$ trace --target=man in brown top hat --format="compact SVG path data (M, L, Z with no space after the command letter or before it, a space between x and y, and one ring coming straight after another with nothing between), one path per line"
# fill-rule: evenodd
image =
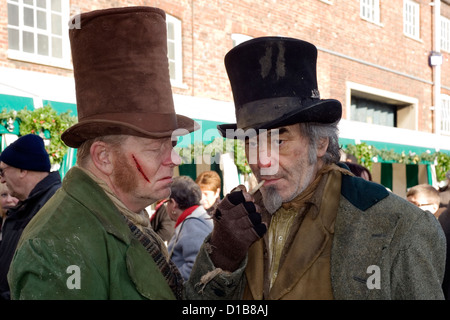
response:
M79 122L64 132L61 137L68 146L78 148L77 165L66 174L62 187L26 228L21 239L8 275L12 299L180 299L182 295L182 278L175 266L167 257L165 245L151 228L145 208L158 200L169 196L174 167L180 163L180 159L173 151L173 136L177 132L192 132L198 125L191 119L175 114L170 83L167 53L165 14L161 9L146 7L129 7L94 11L78 15L80 29L70 29Z

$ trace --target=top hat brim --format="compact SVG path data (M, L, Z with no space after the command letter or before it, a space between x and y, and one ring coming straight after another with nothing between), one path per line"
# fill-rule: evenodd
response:
M249 138L257 134L259 129L272 129L290 125L297 123L303 123L307 122L318 123L333 123L340 120L342 116L342 107L340 101L333 99L324 99L305 108L300 108L286 114L273 120L243 128L238 128L236 124L226 124L216 125L219 132L223 137L231 139L242 139Z
M129 135L147 138L155 138L176 137L188 134L200 128L200 125L194 120L185 116L176 114L177 125L177 129L173 130L157 131L151 132L134 125L125 122L99 119L82 121L72 126L62 133L61 138L66 145L73 148L78 148L84 142L88 140L102 136L113 135Z

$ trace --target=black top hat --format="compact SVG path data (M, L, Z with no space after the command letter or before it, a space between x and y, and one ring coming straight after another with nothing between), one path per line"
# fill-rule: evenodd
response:
M282 37L260 37L245 42L230 50L225 57L225 65L232 89L235 105L237 124L228 124L218 125L218 129L222 136L230 138L236 138L240 136L234 130L261 129L269 129L301 122L333 123L339 120L342 114L342 107L339 101L332 99L320 99L317 83L316 71L317 49L313 44L297 39Z

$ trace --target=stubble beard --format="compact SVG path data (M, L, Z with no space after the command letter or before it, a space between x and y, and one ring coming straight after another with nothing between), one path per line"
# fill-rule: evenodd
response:
M264 205L267 211L271 214L275 213L281 206L283 202L283 200L281 196L278 192L276 188L272 186L270 186L266 188L265 187L261 189L262 197Z
M298 185L296 189L290 196L285 199L283 199L281 195L275 186L262 187L261 190L263 201L264 206L269 213L273 214L281 207L283 203L287 203L293 200L305 190L309 184L313 181L315 174L311 167L309 167L308 170L304 170L303 183ZM292 177L297 176L286 172L284 176L288 177ZM298 168L301 170L302 167L299 162ZM294 177L293 181L297 180Z

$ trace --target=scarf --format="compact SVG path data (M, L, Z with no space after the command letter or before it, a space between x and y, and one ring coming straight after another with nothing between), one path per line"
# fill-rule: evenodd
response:
M144 247L153 259L163 275L175 296L177 300L182 300L183 283L183 279L178 269L175 265L169 258L167 249L161 238L154 232L150 225L149 215L145 209L138 213L133 212L126 207L123 203L112 191L106 183L87 170L80 168L88 175L101 187L112 202L122 214L132 234Z
M175 225L175 228L180 224L194 211L200 206L198 205L194 205L184 210L183 212L178 218Z

